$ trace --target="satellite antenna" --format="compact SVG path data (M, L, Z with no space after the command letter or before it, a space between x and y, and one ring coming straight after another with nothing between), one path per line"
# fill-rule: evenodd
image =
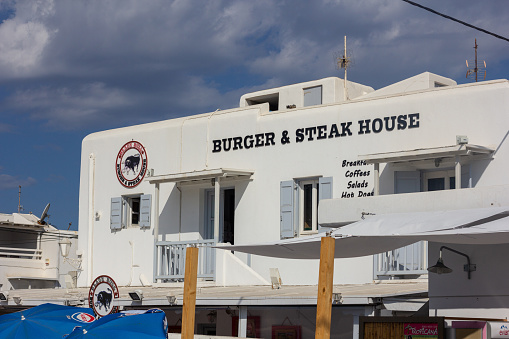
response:
M477 58L477 50L478 46L475 38L475 47L474 45L475 53L475 60L473 61L466 60L466 64L467 68L466 78L475 79L475 83L476 82L478 81L478 77L483 77L484 81L486 77L486 62L483 60L478 61Z
M50 203L48 203L45 208L41 216L39 222L38 220L38 224L43 225L47 224L46 223L44 220L44 219L49 216L48 215L47 213L49 209L50 205Z
M352 58L347 56L346 40L346 36L344 36L344 50L343 54L337 53L335 54L336 69L344 69L344 101L348 100L347 83L347 69L353 65L353 63ZM349 56L351 54L352 54L350 50Z

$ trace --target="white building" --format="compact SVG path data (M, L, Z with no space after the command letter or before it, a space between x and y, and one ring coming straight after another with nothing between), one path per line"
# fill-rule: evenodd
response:
M199 278L215 286L270 285L270 268L277 268L285 285L316 285L318 277L318 261L278 259L212 249L216 243L251 244L296 237L304 238L312 234L351 223L371 214L449 210L509 205L509 180L506 175L509 152L506 141L509 123L509 84L506 79L459 86L452 80L429 73L424 73L379 90L349 82L345 96L342 79L329 78L242 95L239 108L95 133L85 137L82 146L80 193L79 248L83 256L83 270L78 278L78 286L89 286L95 277L104 274L112 276L120 287L179 282L183 277L183 256L186 245L200 245ZM504 291L504 279L492 279L505 274L501 268L509 251L505 245L491 246L465 245L457 247L477 261L477 269L467 286L461 271L445 277L430 277L430 315L479 317L480 309L489 309L482 317L507 318L509 302ZM390 279L409 280L427 277L427 243L418 243L407 248L380 255L335 260L334 284L366 284ZM380 314L373 308L359 303L349 314L363 315ZM435 260L440 244L431 244L429 257ZM498 266L488 263L495 258Z
M8 304L9 295L17 295L11 290L56 288L76 285L77 268L72 265L77 263L75 254L77 246L77 232L59 230L45 222L35 215L18 213L8 214L1 213L0 218L0 291L4 295L5 301L0 297L0 306ZM69 247L69 253L65 259L61 254L60 243L66 243Z

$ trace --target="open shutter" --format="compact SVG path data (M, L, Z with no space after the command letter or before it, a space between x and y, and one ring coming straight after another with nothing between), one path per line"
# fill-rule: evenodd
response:
M281 239L294 237L294 222L293 218L294 212L293 208L294 204L294 184L293 179L289 181L282 181L280 184L280 235Z
M333 195L333 177L320 177L319 179L318 194L318 203L323 199L332 199ZM318 226L318 230L322 229L322 228L319 223Z
M146 227L150 228L151 224L151 196L152 195L149 194L145 195L141 195L140 200L140 219L139 226L142 227Z
M122 199L121 197L115 197L111 198L111 205L110 224L110 228L113 230L120 230L122 227L122 208L123 204Z

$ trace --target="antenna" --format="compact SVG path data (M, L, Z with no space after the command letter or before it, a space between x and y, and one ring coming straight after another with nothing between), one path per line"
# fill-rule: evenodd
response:
M24 209L22 205L21 204L21 185L19 185L19 189L18 196L19 200L18 205L18 213L21 213Z
M479 81L478 80L478 76L483 76L483 80L485 80L486 76L486 62L483 60L478 61L477 58L477 50L478 46L475 38L475 43L474 47L475 51L475 60L473 61L466 60L466 64L467 68L466 78L475 79L475 82Z
M346 36L344 36L344 50L342 56L340 53L336 53L335 58L336 65L336 69L344 69L344 101L348 100L347 83L347 69L353 65L353 63L352 58L347 56L346 40ZM351 54L352 54L350 50L349 56Z

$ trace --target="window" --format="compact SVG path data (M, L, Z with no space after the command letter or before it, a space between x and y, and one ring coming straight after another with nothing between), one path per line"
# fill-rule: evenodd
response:
M442 190L455 189L455 177L454 170L450 170L446 171L441 171L423 172L423 187L424 191L433 191Z
M151 195L134 195L132 196L124 196L111 198L111 207L110 228L113 230L118 230L129 227L142 227L140 228L150 227L151 223L150 217L151 213Z
M313 87L303 89L304 99L304 107L312 106L317 105L321 105L322 103L322 86L317 86Z
M395 187L394 191L396 194L403 193L422 192L454 189L456 188L455 181L455 173L451 168L450 170L428 171L395 171ZM462 176L464 183L462 183L462 187L468 187L469 177L468 168L466 168Z
M321 228L318 222L318 205L320 200L332 198L332 177L321 177L319 178L312 178L308 179L284 181L280 183L280 234L281 238L291 238L300 235L312 234L318 232Z
M256 105L264 103L268 103L269 105L269 111L278 111L279 107L279 93L277 92L278 93L269 94L256 97L248 98L246 98L246 102L248 106L252 105Z
M299 182L299 205L299 230L301 234L317 232L318 197L319 186L318 183L318 179L314 180L307 180Z

